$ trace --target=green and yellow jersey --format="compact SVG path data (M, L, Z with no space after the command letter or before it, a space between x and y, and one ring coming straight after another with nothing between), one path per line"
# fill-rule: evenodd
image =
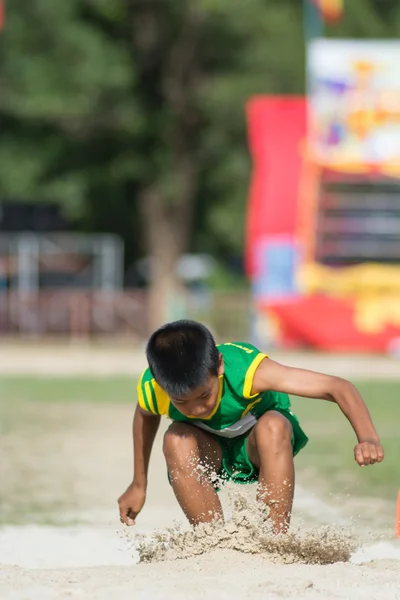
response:
M218 348L224 359L224 374L220 376L220 384L219 393L216 405L211 415L204 419L184 416L171 402L167 394L157 383L153 377L149 368L145 370L138 385L138 401L141 408L156 415L165 415L174 421L191 423L219 437L228 438L235 438L248 432L262 415L269 410L277 410L288 416L291 422L297 424L297 419L290 410L290 401L287 394L273 391L268 391L258 394L252 395L253 380L256 371L261 362L268 357L252 345L245 343L240 342L220 344ZM307 442L307 438L298 425L304 437L299 442L299 446L303 447Z

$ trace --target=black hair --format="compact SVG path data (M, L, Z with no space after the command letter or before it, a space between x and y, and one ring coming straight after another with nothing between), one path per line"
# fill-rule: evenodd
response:
M155 380L167 393L171 398L183 398L196 388L204 384L210 375L218 376L218 371L220 355L213 336L205 326L197 322L188 320L181 320L164 325L153 334L148 343L146 353L150 369Z

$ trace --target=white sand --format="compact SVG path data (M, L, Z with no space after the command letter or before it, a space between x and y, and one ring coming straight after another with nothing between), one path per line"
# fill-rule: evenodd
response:
M239 552L223 550L184 560L138 565L113 528L28 528L7 528L0 535L0 562L4 563L0 570L0 597L4 600L57 600L63 598L77 598L85 600L177 599L231 598L306 599L330 600L330 598L374 600L398 600L400 592L400 546L387 543L373 546L354 557L352 563L338 563L327 566L294 564L290 565L275 564L269 561L268 556L243 554ZM375 559L361 566L353 563ZM11 564L23 566L7 566Z
M79 525L72 527L28 526L6 527L0 530L0 600L56 600L66 598L76 598L83 600L194 599L249 599L264 598L280 600L284 598L327 600L331 599L396 600L400 599L400 540L387 540L364 545L351 554L350 562L339 562L331 565L283 564L267 552L259 554L248 554L223 548L186 559L138 564L138 554L128 542L142 536L139 532L151 532L153 522L160 528L170 527L176 517L183 522L176 505L167 503L162 511L164 481L160 481L158 499L153 494L149 506L142 514L139 527L127 529L120 525L114 515L104 513L102 523L109 521L109 525ZM301 491L301 507L315 506L315 496L308 506L307 492ZM336 520L337 514L327 510L319 520Z

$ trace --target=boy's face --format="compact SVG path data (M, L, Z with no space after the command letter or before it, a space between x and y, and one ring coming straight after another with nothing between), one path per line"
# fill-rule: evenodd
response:
M173 405L183 414L188 417L195 417L199 419L203 419L209 417L216 405L220 389L220 381L219 377L223 374L224 368L222 355L220 355L220 360L218 372L218 376L210 375L205 383L192 391L190 394L182 398L170 398Z

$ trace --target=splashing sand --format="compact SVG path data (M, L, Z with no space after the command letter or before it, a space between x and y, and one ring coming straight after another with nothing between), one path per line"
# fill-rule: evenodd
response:
M339 562L348 562L356 547L351 533L335 526L326 526L305 530L299 527L294 527L286 535L273 535L270 522L266 518L265 509L239 492L234 499L232 516L225 523L221 521L200 525L187 531L181 525L177 524L163 531L156 532L149 536L140 535L130 538L132 545L138 553L140 562L155 562L191 558L217 549L234 550L249 554L267 554L271 562L286 564L299 563L324 565Z

